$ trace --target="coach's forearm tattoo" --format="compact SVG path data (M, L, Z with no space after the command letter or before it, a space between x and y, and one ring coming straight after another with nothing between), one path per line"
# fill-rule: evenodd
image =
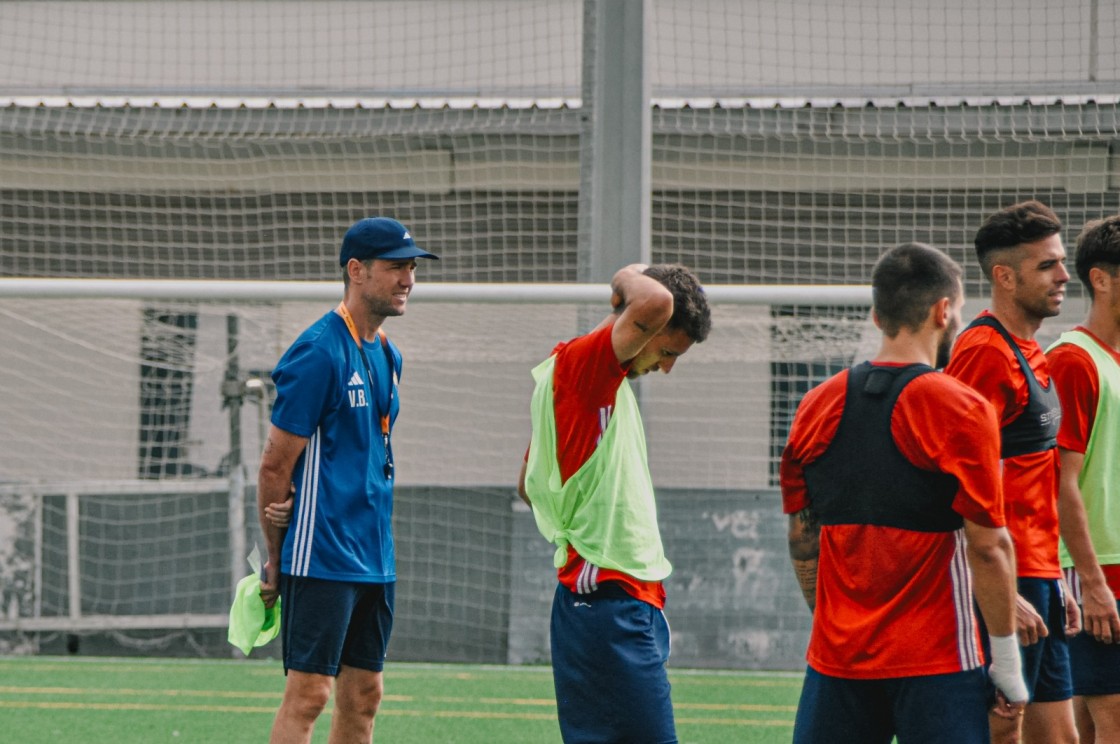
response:
M791 516L789 532L789 551L793 568L804 598L812 612L815 608L815 594L817 582L818 562L820 546L820 525L808 507Z

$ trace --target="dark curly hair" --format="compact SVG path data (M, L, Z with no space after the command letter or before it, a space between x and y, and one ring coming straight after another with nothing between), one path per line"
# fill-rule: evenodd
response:
M643 273L655 279L672 292L674 303L673 313L666 328L683 331L695 343L703 342L709 334L711 327L711 316L710 309L706 296L698 278L688 268L678 264L656 264L648 267Z

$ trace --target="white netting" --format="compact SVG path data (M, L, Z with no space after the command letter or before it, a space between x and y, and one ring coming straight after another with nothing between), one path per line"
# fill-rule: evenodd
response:
M232 571L248 572L238 557L258 540L251 488L239 513L231 500L237 487L235 464L240 461L254 478L271 397L255 395L277 358L300 331L332 306L321 302L195 302L118 299L0 299L1 386L0 471L10 483L0 487L0 507L9 535L0 548L0 629L86 632L113 629L114 636L86 641L82 647L175 652L183 637L155 627L194 627L187 643L215 648L203 629L221 627ZM401 387L402 413L393 436L398 475L396 525L400 571L397 648L404 657L502 661L506 643L512 660L540 660L541 647L508 635L510 591L538 610L524 577L547 580L549 547L537 534L519 541L512 488L529 436L530 369L558 342L586 330L585 323L606 311L606 287L601 303L424 303L420 287L406 316L385 325L405 356ZM712 337L694 348L667 378L659 375L640 382L654 479L667 498L666 529L686 544L673 555L685 570L716 559L695 532L739 518L735 508L711 515L687 507L698 498L735 503L727 494L766 492L776 483L774 464L797 401L809 385L866 352L871 335L865 307L806 307L793 297L784 305L716 304ZM48 634L41 642L56 651L66 638Z
M443 260L423 265L419 282L571 282L586 275L581 206L581 138L585 133L583 26L612 0L521 0L126 2L0 2L0 277L336 281L339 236L358 217L393 214ZM987 290L971 253L972 234L984 216L1013 201L1039 197L1063 217L1067 246L1085 221L1120 208L1120 165L1111 152L1120 137L1120 13L1114 3L999 0L855 0L651 0L644 9L651 110L651 259L688 264L710 285L863 285L883 248L914 239L943 247L964 265L971 312ZM0 299L0 620L0 628L89 630L90 617L132 645L175 644L159 616L189 612L196 627L217 628L227 587L256 531L250 492L244 515L225 495L241 461L252 482L268 400L266 374L295 334L331 305L280 296L256 302L189 302L160 299ZM540 541L508 506L527 433L528 370L557 342L602 316L601 304L425 304L420 289L408 316L387 328L405 353L404 408L397 435L400 482L403 652L475 659L539 659L540 593L527 576L548 576L548 565L521 568ZM864 307L791 295L766 304L720 304L713 333L669 378L642 385L654 477L666 497L680 570L677 607L697 609L699 627L721 629L700 663L719 663L745 637L773 641L762 626L803 628L804 615L796 588L767 594L784 570L781 547L749 541L782 532L773 498L775 464L796 402L807 388L874 346ZM172 571L175 593L160 596L159 577ZM767 601L782 606L747 630Z
M330 308L318 302L192 303L113 299L22 299L0 300L0 346L6 353L0 370L5 426L0 431L0 471L9 482L28 482L229 477L233 463L242 462L255 474L271 398L258 393L274 363L299 332ZM385 326L406 357L401 398L406 411L398 425L399 477L402 485L449 486L501 485L511 483L528 436L529 369L547 355L556 342L579 334L581 319L604 309L579 305L434 303L416 299L406 316ZM712 339L696 347L674 375L642 386L650 420L667 422L649 427L655 474L667 485L706 488L762 487L768 485L782 431L772 431L775 420L789 413L785 393L793 395L814 379L813 368L849 362L869 330L866 309L797 308L790 306L716 305Z

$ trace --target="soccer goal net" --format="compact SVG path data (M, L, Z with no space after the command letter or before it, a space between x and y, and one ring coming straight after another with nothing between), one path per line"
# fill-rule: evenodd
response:
M529 371L558 342L590 328L607 308L607 286L588 286L581 208L586 125L584 27L607 0L530 0L131 2L10 2L0 11L0 650L60 651L74 644L220 654L232 581L249 570L243 556L258 542L253 484L272 394L268 372L299 331L334 305L342 293L336 254L342 232L360 216L392 214L442 260L423 264L408 314L386 326L404 353L396 515L401 581L394 655L429 660L534 661L545 655L551 555L512 493L528 434ZM1120 14L1110 3L1027 0L1008 13L1005 0L811 2L807 0L627 0L645 13L646 73L650 91L649 256L653 262L682 262L698 272L715 304L714 331L666 378L641 382L641 400L673 574L674 656L682 665L798 666L808 617L788 569L776 491L777 460L796 404L808 388L875 348L867 306L870 269L885 247L916 240L943 248L963 265L970 313L988 292L970 247L977 224L998 208L1029 197L1048 202L1063 219L1067 248L1085 221L1119 209ZM1077 287L1065 319L1076 319Z
M86 282L42 282L55 295L0 298L0 345L6 352L0 372L5 426L0 434L0 506L5 512L0 558L6 614L0 629L56 633L55 644L74 633L109 632L121 642L147 648L185 628L224 628L231 576L249 572L242 558L258 540L253 483L270 411L272 365L301 330L333 307L342 283L301 285L319 297L298 302L285 298L301 284L267 283L278 295L270 299L183 299L184 295L260 293L260 283L136 282L127 284ZM445 650L453 659L493 653L507 641L486 636L509 620L513 486L528 440L529 371L559 341L579 334L608 311L609 289L602 285L424 285L421 277L407 315L385 325L406 358L401 388L402 412L393 440L398 462L397 539L403 574L425 579L401 584L401 611L416 620L401 624L402 639L413 633L429 650L440 636L439 620L456 625L456 638L479 644ZM640 382L654 477L666 492L727 494L769 489L775 482L775 461L796 402L812 380L851 362L868 330L865 287L774 288L712 287L715 331L666 378ZM546 545L530 531L524 548L538 559L541 578L549 576ZM0 292L30 293L25 283L0 281ZM80 296L94 291L113 292L113 297Z

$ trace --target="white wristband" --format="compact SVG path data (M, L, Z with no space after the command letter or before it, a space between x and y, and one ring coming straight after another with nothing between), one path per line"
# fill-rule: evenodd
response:
M1022 675L1019 645L1015 634L1004 636L990 636L990 646L992 661L989 671L992 682L1004 695L1011 702L1024 702L1028 700L1029 694Z
M990 646L993 659L993 663L1009 664L1020 664L1020 659L1018 639L1014 633L1006 636L990 636Z

